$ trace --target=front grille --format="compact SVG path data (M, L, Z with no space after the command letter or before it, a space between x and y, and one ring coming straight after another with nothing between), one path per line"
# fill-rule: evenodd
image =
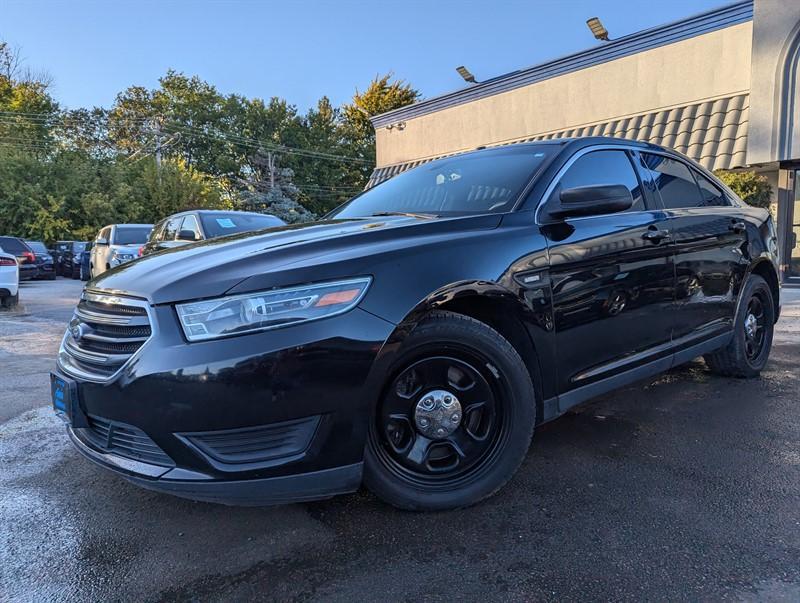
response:
M260 426L229 430L175 434L187 441L205 455L219 462L227 464L245 464L272 461L300 454L307 449L320 422L320 415Z
M86 292L77 307L63 340L59 355L59 366L67 373L83 379L102 382L112 379L153 334L147 304L144 300L98 293Z
M151 464L170 467L175 465L171 458L141 430L132 426L107 420L93 415L88 415L89 428L82 430L85 438L96 448L127 458Z

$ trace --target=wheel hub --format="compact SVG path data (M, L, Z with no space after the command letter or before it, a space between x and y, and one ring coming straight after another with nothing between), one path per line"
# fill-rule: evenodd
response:
M758 329L757 318L752 314L748 314L744 322L744 326L746 334L750 337L754 337Z
M439 439L446 438L458 428L462 419L462 408L457 396L445 390L434 390L423 395L417 403L415 408L414 417L417 430L423 435L432 439Z

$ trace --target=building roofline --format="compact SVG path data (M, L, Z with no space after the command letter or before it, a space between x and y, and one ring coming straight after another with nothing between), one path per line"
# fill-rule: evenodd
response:
M428 99L372 117L371 122L376 129L380 127L432 113L448 108L505 92L541 81L603 63L749 21L753 19L753 0L745 0L634 33L586 50L564 56L550 61L495 77L474 85Z

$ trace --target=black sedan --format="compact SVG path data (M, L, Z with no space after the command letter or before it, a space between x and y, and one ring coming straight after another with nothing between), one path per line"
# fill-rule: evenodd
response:
M25 242L35 255L35 261L38 273L36 278L50 280L54 280L56 276L53 258L44 243L40 241L26 240Z
M779 309L775 229L768 211L747 206L709 172L680 154L652 145L604 137L496 147L431 161L364 192L319 222L235 235L164 251L115 268L89 283L64 336L52 380L54 408L67 419L72 443L89 459L144 487L194 499L237 504L261 504L321 498L355 490L364 483L387 502L406 509L449 509L477 503L505 485L524 458L536 426L590 398L703 355L716 374L755 378L767 362Z
M57 266L58 273L63 276L75 279L80 277L81 260L82 254L86 248L88 242L76 241L68 241L60 250Z
M19 268L19 281L35 279L39 276L39 270L37 266L36 254L34 252L23 239L17 237L7 236L0 236L0 249L17 257Z

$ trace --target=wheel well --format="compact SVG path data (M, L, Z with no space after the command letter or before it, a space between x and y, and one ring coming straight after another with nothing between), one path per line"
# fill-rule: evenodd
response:
M543 393L541 376L537 353L525 326L519 316L519 310L510 300L494 299L478 296L467 296L454 299L435 308L469 316L490 326L507 340L515 349L522 359L528 371L536 393L537 415L537 423L543 418Z
M767 282L770 287L773 299L774 309L774 314L777 320L780 307L780 302L779 298L780 292L778 277L773 265L768 260L763 260L755 265L751 271L752 274L756 274L762 277Z

